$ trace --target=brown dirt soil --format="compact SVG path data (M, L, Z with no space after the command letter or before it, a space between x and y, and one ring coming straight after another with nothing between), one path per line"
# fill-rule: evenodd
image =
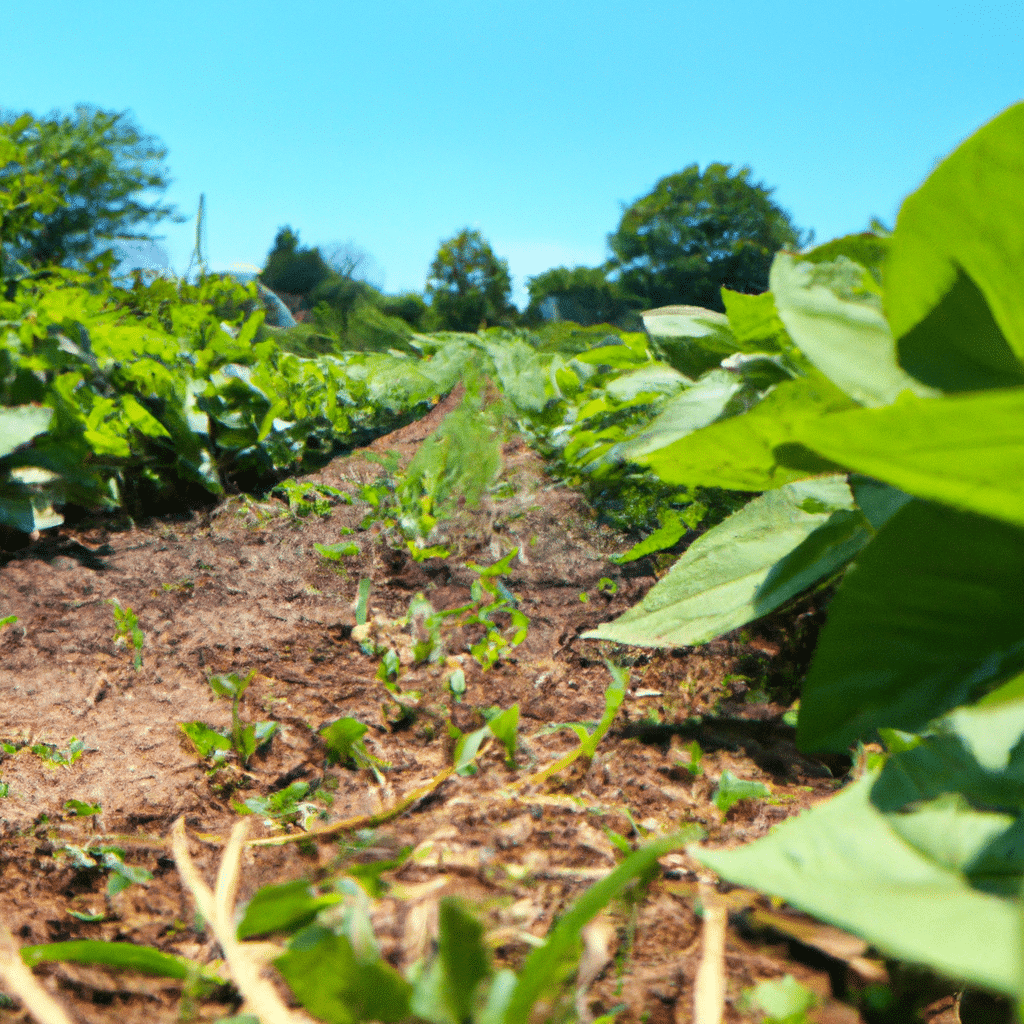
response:
M353 864L392 859L407 845L415 853L382 875L389 890L373 904L372 917L386 957L401 968L429 951L440 897L457 893L477 907L498 961L515 967L573 898L622 859L605 829L630 839L700 825L711 844L738 844L764 835L772 824L836 790L827 766L798 755L781 706L743 699L768 678L794 675L803 665L816 609L698 649L651 652L581 640L580 634L632 606L655 580L651 564L618 568L607 557L630 543L598 523L580 496L546 478L541 460L519 441L504 446L506 496L460 512L447 527L452 556L419 563L388 546L378 527L359 528L369 508L354 495L382 469L359 453L335 460L308 481L333 485L355 497L323 517L294 518L282 501L234 498L211 510L134 525L106 518L79 522L5 556L0 569L0 614L18 618L0 633L0 740L17 748L0 762L7 797L0 801L0 916L22 945L86 938L139 943L212 963L221 953L198 919L170 855L170 826L184 815L194 859L211 881L241 801L271 794L298 780L315 784L313 830L349 823L306 842L246 847L239 899L270 883L337 876ZM584 1018L626 1004L619 1021L658 1023L691 1021L694 979L701 957L701 921L693 909L698 892L728 908L726 1020L743 1020L740 993L758 981L793 974L823 998L812 1019L845 1024L863 1019L839 998L885 973L857 943L737 890L730 893L684 851L661 858L662 873L638 903L612 905L598 929L596 979L578 998ZM405 616L417 592L441 610L468 603L474 574L465 563L488 564L517 547L521 553L505 581L530 619L528 638L487 673L464 651L480 634L468 629L446 635L448 662L415 666ZM208 1000L189 1001L178 982L55 962L35 971L78 1020L100 1024L217 1019L238 1009L227 985ZM178 728L185 721L230 728L231 702L211 694L209 674L256 671L241 707L242 719L278 722L272 743L242 770L235 760L213 771ZM447 778L402 813L378 818L452 764L448 720L465 731L482 725L481 709L520 705L520 745L512 768L492 742L473 776ZM546 725L599 720L610 678L604 656L628 667L631 682L614 727L594 757L538 783L529 777L575 747L575 735ZM367 724L366 749L389 766L382 774L327 764L320 728L346 715ZM371 641L395 648L403 661L395 694L376 676L380 658L366 654L352 634L358 582L370 578ZM82 865L82 852L112 845L154 877L110 897L106 871ZM710 799L725 770L769 786L771 799L741 802L723 816ZM423 420L374 443L408 459L451 404L445 402ZM134 612L145 635L142 668L134 671L131 647L114 639L113 598ZM313 544L339 542L346 527L363 553L334 563L315 554ZM42 743L66 752L73 737L85 744L73 765L52 764L29 748ZM282 837L300 829L250 816L250 839ZM459 704L445 683L457 664L465 671L467 691ZM684 767L692 739L705 751L697 776ZM74 817L69 799L101 806L94 817ZM0 1022L28 1019L18 1008L0 1008ZM603 576L618 584L614 597L598 588Z

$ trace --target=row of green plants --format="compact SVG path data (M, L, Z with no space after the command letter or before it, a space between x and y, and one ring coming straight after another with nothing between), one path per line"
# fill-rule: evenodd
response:
M770 294L725 297L725 315L695 310L648 315L648 328L696 365L717 363L646 429L601 457L622 456L650 468L667 484L760 493L695 541L638 606L587 635L626 644L673 647L702 643L773 611L807 590L840 580L801 693L796 740L807 751L840 751L881 739L884 753L868 753L866 773L826 803L779 826L766 839L729 851L695 847L693 853L726 880L768 892L867 939L882 951L1022 1001L1022 881L1024 877L1024 310L1024 105L1016 105L967 140L904 202L893 235L852 236L797 255L779 253L772 267ZM776 381L737 415L721 414L738 393L739 366L776 373Z
M785 605L810 589L839 583L800 699L797 736L806 750L840 750L882 738L885 753L868 756L869 771L826 804L779 827L766 839L734 851L693 850L725 879L764 890L863 936L884 951L1015 998L1020 996L1024 714L1024 310L1019 283L1024 237L1024 106L1016 106L971 137L905 202L892 235L878 231L775 257L768 294L723 293L725 313L684 306L646 315L647 336L616 333L595 344L496 330L414 337L418 357L396 354L303 360L258 337L258 312L223 326L211 305L168 298L159 330L140 295L128 313L96 279L64 273L20 286L4 309L3 511L20 528L47 526L58 486L71 501L122 501L126 479L191 480L214 492L248 466L283 474L313 459L318 428L324 451L387 408L388 415L414 412L472 371L497 385L503 421L526 434L571 482L636 500L615 510L649 538L633 556L670 547L698 526L709 526L639 606L588 635L622 644L675 647L705 643ZM402 541L429 558L448 483L460 466L457 452L440 438L393 506ZM479 424L489 414L480 402L467 413Z

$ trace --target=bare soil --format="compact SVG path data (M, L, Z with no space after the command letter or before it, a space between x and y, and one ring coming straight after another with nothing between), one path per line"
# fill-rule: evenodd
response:
M547 478L542 461L518 440L505 445L504 496L461 511L448 526L451 557L418 563L361 523L368 510L357 489L383 471L360 452L332 462L309 481L330 484L354 497L323 516L292 517L283 501L233 498L214 508L136 524L107 517L83 520L0 557L0 616L18 616L0 635L0 740L17 748L0 762L0 879L0 916L22 945L86 938L135 942L213 963L221 952L200 924L170 856L169 830L184 815L195 860L211 880L242 800L272 794L301 779L317 786L310 830L331 830L308 841L247 847L240 898L270 883L337 876L353 864L394 859L408 846L415 852L382 876L389 890L373 904L374 924L388 960L403 968L429 950L440 897L458 893L482 914L497 961L515 967L571 901L622 858L608 832L631 840L699 824L711 845L734 845L761 837L776 822L835 791L848 766L801 757L777 702L805 669L821 610L813 604L702 648L655 652L584 641L579 634L635 604L656 579L650 560L619 568L607 559L631 542L601 525L579 495ZM726 950L727 1021L743 1020L740 993L759 981L793 974L822 997L814 1021L858 1022L857 993L887 972L858 943L739 890L729 892L683 850L662 859L662 873L638 903L610 907L595 979L579 998L584 1017L625 1004L620 1021L689 1022L703 927L694 900L721 901L731 914ZM405 619L411 598L422 592L438 610L466 604L475 575L466 563L489 564L516 548L521 552L505 582L531 620L527 639L487 673L465 652L473 631L447 635L448 662L415 666ZM208 1000L184 1001L179 982L57 962L35 970L78 1020L100 1024L217 1019L237 1010L228 985ZM229 728L232 705L210 691L211 673L257 672L241 706L242 719L280 723L272 742L248 764L210 768L179 728L187 721ZM520 746L512 768L494 743L481 755L476 776L449 776L399 815L386 814L452 764L448 720L465 732L483 724L482 709L520 705ZM615 725L595 756L537 784L523 781L576 746L573 732L546 730L552 723L597 722L610 679L605 656L629 668L631 683ZM389 766L378 780L371 771L328 765L320 729L346 715L367 724L367 750ZM377 677L380 658L365 654L353 632L358 583L370 578L371 639L396 648L404 662L395 694ZM126 863L151 871L152 880L109 896L107 871L76 865L76 853L108 845L123 849ZM771 799L742 801L723 816L710 799L725 770L770 787ZM444 403L425 419L377 441L372 450L410 457L447 409ZM142 666L135 671L131 646L115 639L112 599L134 612L145 635ZM337 543L346 527L363 553L334 563L319 556L312 545ZM49 743L59 757L76 737L85 748L73 765L54 764L29 748ZM251 839L283 837L301 829L252 815ZM458 703L446 684L456 664L465 671L467 690ZM684 767L693 739L705 751L697 775ZM99 814L76 816L67 801L99 805ZM28 1019L17 1006L6 1007L0 1022ZM935 1003L927 1019L950 1019L948 1005Z

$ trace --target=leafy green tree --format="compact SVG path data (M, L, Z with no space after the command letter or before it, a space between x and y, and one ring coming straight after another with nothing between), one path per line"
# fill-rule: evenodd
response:
M152 235L136 230L168 216L180 220L173 206L143 200L144 194L166 190L170 182L163 164L167 152L154 137L143 134L131 121L127 112L116 113L81 104L70 116L54 113L40 120L29 114L0 113L0 239L13 257L30 268L79 263L111 247L103 244L119 239L153 239Z
M420 293L410 291L394 295L382 295L380 303L380 310L386 315L402 319L415 330L419 331L424 330L428 308L426 301Z
M275 292L305 296L330 277L331 271L319 250L300 247L298 234L288 226L279 229L260 276L262 283Z
M479 231L467 228L441 243L430 269L426 290L438 328L444 330L475 331L486 324L512 324L518 316L511 302L511 278L506 260L497 257Z
M624 293L646 309L682 303L722 311L721 287L748 294L767 290L769 270L775 253L782 248L799 246L805 241L786 213L771 200L772 189L751 182L749 166L732 173L730 164L712 163L702 173L696 163L661 179L652 191L626 208L617 230L607 239L614 255L610 265Z
M544 320L569 321L585 326L616 323L628 317L633 308L617 282L609 279L606 267L589 267L580 266L573 268L557 267L527 279L530 300L523 317L527 323L536 324Z

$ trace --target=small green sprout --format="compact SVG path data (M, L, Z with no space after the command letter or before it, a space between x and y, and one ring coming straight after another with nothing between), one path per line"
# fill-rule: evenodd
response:
M243 723L240 714L241 699L256 674L255 668L243 679L235 673L209 676L208 682L215 695L230 698L232 702L232 725L229 735L213 729L200 722L182 723L180 727L196 748L202 758L212 758L215 764L223 762L230 750L234 752L243 768L247 767L250 759L256 751L270 742L278 727L276 722Z
M84 742L72 736L66 749L59 749L56 745L42 742L29 747L30 752L41 758L46 763L52 766L72 767L81 756L84 750Z
M92 804L74 799L65 800L64 808L73 816L84 817L90 817L98 815L102 812L102 808L100 804Z
M340 764L358 769L371 770L379 782L384 782L379 769L386 769L390 765L370 754L366 747L364 737L369 727L364 723L349 717L341 719L322 729L320 733L325 742L328 764Z
M297 824L305 830L310 820L319 816L323 813L322 809L303 799L310 793L310 783L303 781L297 781L282 789L264 796L259 796L246 799L240 807L236 804L236 809L249 813L258 814L277 824L291 823Z
M342 558L360 554L361 550L357 543L349 541L350 542L341 542L329 545L314 543L314 549L323 557L332 561L340 561Z
M462 669L456 669L450 675L448 681L448 686L456 702L461 703L466 691L466 683L465 674Z
M115 646L120 647L130 646L134 648L134 657L133 661L135 671L139 671L143 662L142 652L145 640L145 636L138 623L138 619L134 611L129 607L122 607L117 597L108 599L107 603L112 606L115 624L115 632L113 639Z
M330 516L333 505L341 501L349 504L352 500L346 492L330 485L305 483L294 480L286 480L277 485L271 493L282 493L289 506L288 514L294 519L305 518L311 514L321 518Z
M771 792L764 784L740 779L726 769L720 777L717 789L713 795L712 801L724 816L738 802L745 799L762 799L771 796Z

